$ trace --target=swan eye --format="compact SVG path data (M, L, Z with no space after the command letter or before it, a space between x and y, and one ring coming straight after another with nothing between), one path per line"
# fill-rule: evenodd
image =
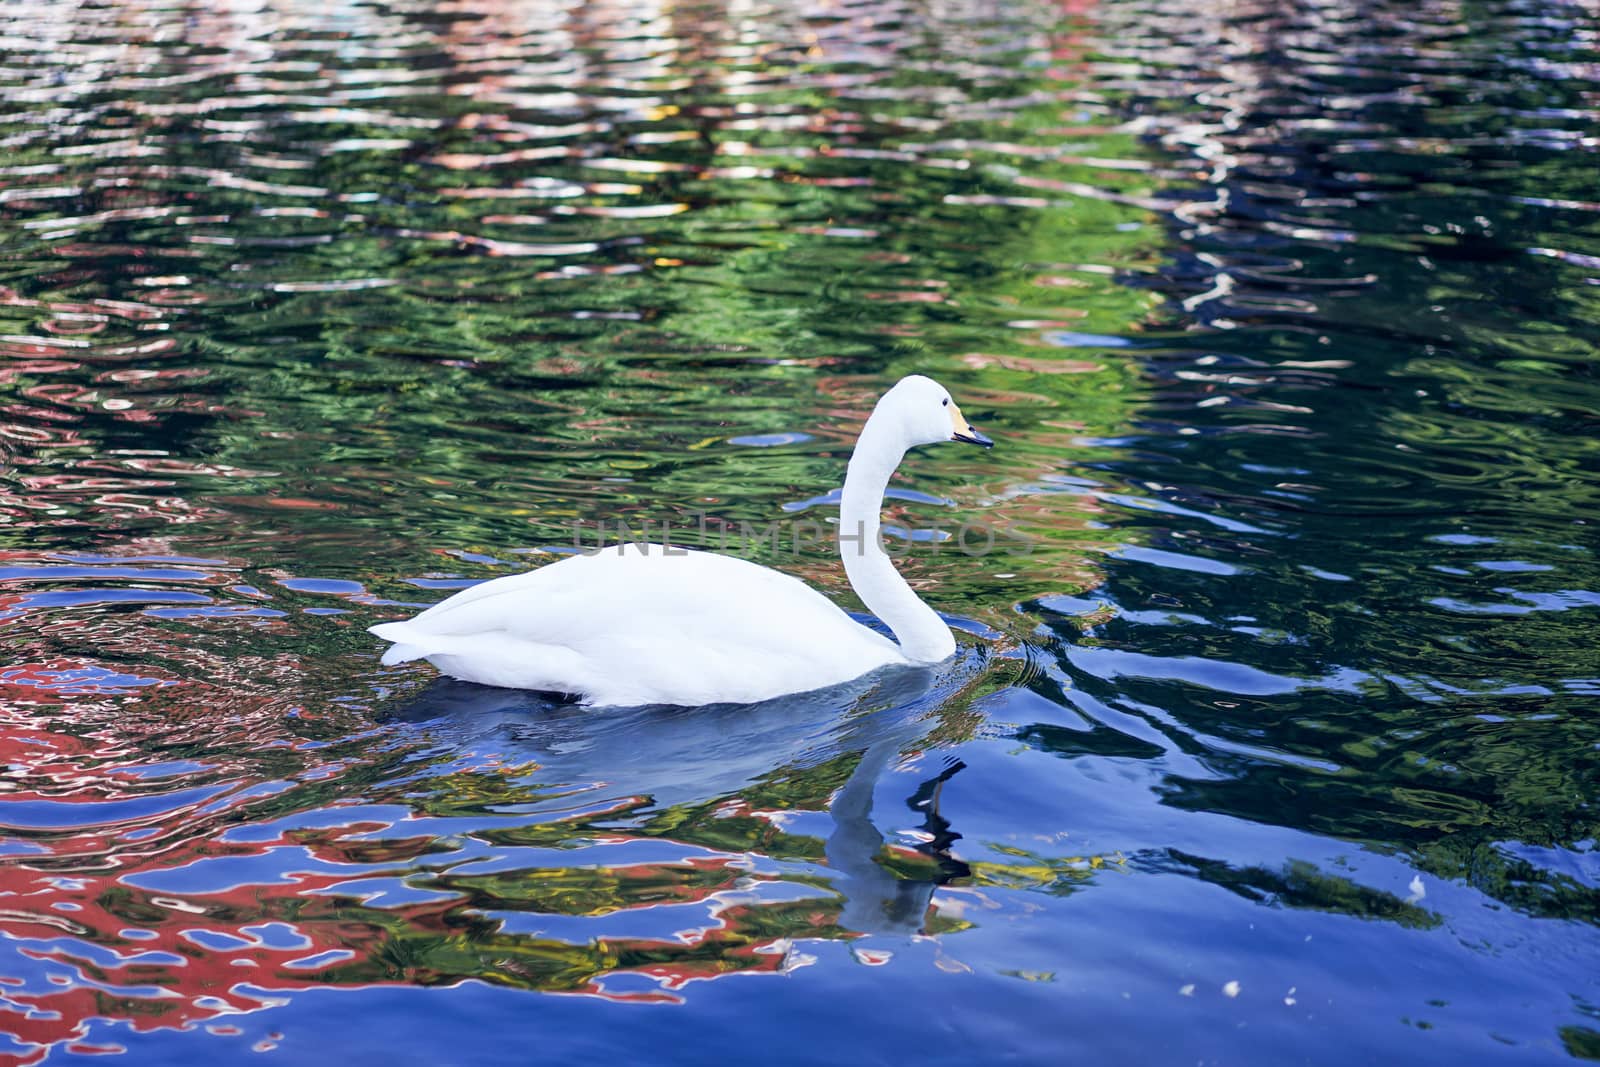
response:
M948 406L950 402L950 398L946 397L942 401L942 406Z

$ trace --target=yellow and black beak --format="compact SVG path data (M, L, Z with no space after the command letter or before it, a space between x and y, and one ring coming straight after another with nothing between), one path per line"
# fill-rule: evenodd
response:
M951 440L960 442L977 444L987 448L993 448L993 441L973 427L962 414L958 406L951 402L947 406L952 421L952 435Z

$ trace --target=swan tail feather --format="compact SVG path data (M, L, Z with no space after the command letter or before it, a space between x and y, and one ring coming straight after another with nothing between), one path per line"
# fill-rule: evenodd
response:
M418 646L403 644L395 644L385 651L380 661L383 666L392 666L422 658L428 654L426 650Z
M380 661L383 666L391 666L421 658L428 654L428 650L414 641L414 636L405 622L392 622L374 625L368 628L368 632L393 643L384 653Z

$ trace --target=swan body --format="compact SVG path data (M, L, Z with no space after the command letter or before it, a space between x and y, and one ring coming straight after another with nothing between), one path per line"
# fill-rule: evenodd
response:
M879 512L886 483L908 448L945 439L991 444L968 423L940 385L923 376L905 378L880 399L852 454L841 504L839 546L847 574L861 600L895 632L895 642L856 621L827 598L789 575L731 556L662 545L626 544L572 556L524 574L502 577L463 590L409 620L373 625L370 632L393 643L382 658L385 665L423 658L450 677L493 686L569 693L592 705L750 703L848 681L884 666L937 663L956 651L950 629L904 582L878 543Z
M387 663L423 654L448 676L510 688L576 693L597 705L748 703L851 679L886 665L909 663L894 642L858 623L826 597L791 576L724 554L628 543L588 555L573 555L528 573L501 578L468 589L411 620L373 628L378 635L397 642L384 658Z

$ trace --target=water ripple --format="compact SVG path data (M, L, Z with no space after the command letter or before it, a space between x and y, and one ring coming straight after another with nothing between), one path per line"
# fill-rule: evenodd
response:
M786 1041L823 1060L915 1047L936 1059L1160 1058L1148 1034L1207 1058L1303 1059L1309 1034L1344 1058L1482 1058L1485 1036L1523 1053L1595 1050L1592 753L1595 453L1595 29L1575 3L1176 4L1155 0L993 6L854 0L830 7L434 2L197 7L33 1L0 12L0 384L0 623L12 654L0 674L0 1031L21 1063L70 1051L193 1057L197 1038L315 1058L384 1055L495 1058L528 1036L560 1058L661 1048L633 1004L676 1004L707 1059ZM909 578L962 630L963 653L942 671L747 709L584 710L379 668L365 625L628 524L734 550L846 593L824 536L847 448L886 380L933 371L1001 445L990 455L912 456L885 509ZM817 527L811 542L747 537L787 515ZM995 534L992 553L949 552L965 519ZM792 976L755 992L730 976Z

